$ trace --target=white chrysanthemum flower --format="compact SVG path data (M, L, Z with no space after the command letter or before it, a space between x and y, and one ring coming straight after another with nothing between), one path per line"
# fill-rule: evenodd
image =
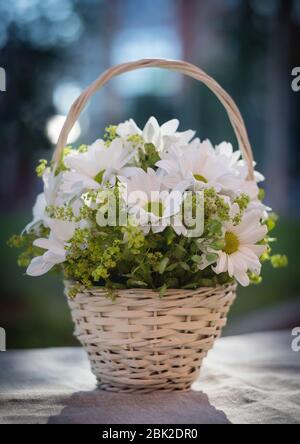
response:
M261 211L261 217L263 220L267 219L268 215L272 208L265 206L259 198L259 190L258 183L259 183L265 180L264 176L260 173L258 171L254 171L254 180L247 180L248 172L248 168L247 164L242 158L241 151L233 151L233 146L229 143L224 142L216 147L216 153L224 158L224 162L229 161L231 167L235 169L238 173L240 179L236 187L236 194L246 193L250 198L250 202L247 211ZM255 167L256 163L254 161L253 166Z
M44 218L47 205L44 192L41 192L36 198L36 200L32 210L33 218L31 222L27 224L23 231L28 232L34 228L37 224L42 222Z
M266 246L256 244L263 239L267 233L267 227L260 223L262 213L253 211L245 214L240 224L236 225L229 223L225 223L224 227L225 231L225 246L224 250L218 252L219 257L216 265L213 269L217 275L227 271L229 276L233 277L243 286L248 286L250 282L247 272L250 271L259 275L261 268L260 257L266 250Z
M63 202L59 194L59 189L61 182L62 174L55 175L55 172L50 170L50 168L47 168L44 173L42 177L44 185L44 191L37 196L36 201L33 208L33 220L25 227L24 231L30 231L35 226L40 223L45 223L47 217L46 210L47 206L55 205L60 206Z
M216 152L218 156L222 156L225 162L229 162L230 167L236 170L240 178L240 182L237 187L236 192L244 193L248 195L251 200L258 200L259 190L257 183L261 182L265 180L264 176L260 173L254 170L254 180L247 180L248 172L248 168L247 164L243 158L242 160L242 155L240 151L234 151L232 145L226 142L224 142L217 146L216 147ZM257 165L254 161L253 166Z
M75 223L68 221L52 219L47 219L47 226L51 228L49 239L43 238L36 239L33 243L33 245L47 250L42 256L35 257L31 262L26 271L27 275L34 276L39 276L48 272L54 265L59 264L65 261L67 253L65 247L67 242L73 237L75 229Z
M138 135L142 137L145 143L152 143L158 152L161 152L168 149L174 143L186 144L194 137L195 133L194 131L190 130L183 132L178 132L179 121L175 119L169 121L160 126L155 117L151 117L147 122L143 130L140 129L132 119L118 125L116 132L121 138L127 138L134 135Z
M109 147L106 146L104 141L99 139L90 146L88 148L86 152L73 151L65 157L64 161L66 165L70 170L63 174L61 189L64 194L69 195L75 195L81 193L86 190L93 190L101 188L107 181L114 185L117 174L125 174L124 168L134 155L134 152L130 152L124 147L121 139L117 138L111 142Z
M237 172L229 166L229 162L224 163L222 157L218 156L210 142L207 140L203 142L197 141L189 146L175 146L169 149L168 153L163 153L160 160L155 164L160 168L165 171L166 175L165 182L166 186L173 189L185 189L200 190L206 188L215 188L218 192L222 190L235 190L238 182Z
M124 139L134 135L138 135L142 136L142 130L138 127L133 119L130 119L118 125L116 130L116 134Z
M182 193L177 191L171 192L164 188L162 177L153 170L149 168L146 173L143 169L135 168L129 178L118 177L123 185L121 191L128 207L128 212L135 222L142 227L145 234L149 233L150 229L156 233L163 231L169 225L173 225L176 232L179 234L185 229L177 217L175 227L172 223L172 217L178 215L181 209L182 199Z

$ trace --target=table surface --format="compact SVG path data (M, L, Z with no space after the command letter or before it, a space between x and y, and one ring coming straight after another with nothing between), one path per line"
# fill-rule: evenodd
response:
M79 348L64 348L22 351L0 352L0 423L85 423L108 424L167 424L276 423L300 423L300 353L293 352L291 348L291 332L286 331L230 337L218 340L215 346L206 359L200 377L191 391L170 393L158 392L147 394L119 394L97 390L94 376L90 373L88 361L83 350Z

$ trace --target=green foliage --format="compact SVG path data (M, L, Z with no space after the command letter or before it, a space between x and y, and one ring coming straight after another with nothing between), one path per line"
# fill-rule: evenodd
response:
M286 267L288 264L288 259L286 255L280 255L279 254L271 256L271 263L274 268L279 268Z
M104 286L108 289L110 297L114 297L116 288L151 288L157 290L162 297L168 288L178 288L191 289L203 286L213 286L233 281L227 273L216 275L210 267L200 270L199 265L204 257L210 263L214 263L217 258L216 250L224 249L225 241L221 222L229 220L229 207L221 197L212 189L206 189L205 194L205 224L203 238L190 238L183 236L178 236L171 227L167 227L163 232L155 234L150 232L146 237L140 228L131 224L124 226L98 226L96 216L100 206L105 203L109 192L92 191L86 194L86 199L94 203L99 202L96 206L83 205L79 216L75 218L70 206L60 207L47 207L48 214L57 219L78 221L89 219L91 226L87 228L77 228L73 237L67 247L67 261L56 267L56 271L63 270L65 278L74 281L74 285L70 292L70 297L74 296L81 288L95 285ZM24 249L19 258L19 266L28 266L32 258L45 252L31 244L36 237L46 237L50 232L41 225L39 230L12 237L9 242L10 246ZM278 255L270 256L270 248L261 260L268 260L276 267L286 265L286 258ZM241 210L246 209L247 199L241 195L239 202ZM260 283L260 277L251 274L250 278L253 283ZM268 226L273 227L273 223L267 222ZM270 219L274 222L275 218L273 214ZM264 242L270 242L268 237Z
M238 204L238 205L240 209L239 213L234 217L234 224L237 225L241 222L243 215L248 206L250 202L250 198L247 194L243 193L235 199L235 203Z
M95 223L91 229L77 229L68 247L68 259L63 265L65 277L76 281L74 295L78 289L77 284L87 286L96 285L104 286L111 290L118 288L151 288L157 290L162 296L167 288L196 288L202 285L212 286L232 281L227 274L216 276L210 268L200 271L198 267L201 251L196 241L183 236L173 236L170 226L161 233L155 234L150 232L146 237L139 227L131 225L124 227L100 227Z
M274 213L270 213L272 214L269 214L268 218L265 223L266 223L268 230L268 232L270 232L275 229L278 220L278 216Z
M61 173L65 171L68 171L68 167L65 164L64 159L68 154L72 152L72 146L67 146L63 149L63 153L61 158L58 162L55 169L55 174L56 176ZM80 150L82 152L87 149L87 146L86 145L82 145L77 149ZM54 162L52 161L51 163L51 167L53 167L54 166Z
M262 263L263 262L270 262L273 268L283 268L288 266L288 259L286 255L276 254L272 256L272 244L277 240L267 235L265 239L261 243L267 245L267 250L260 259ZM274 213L270 213L265 223L267 227L269 232L273 231L276 227L278 220L278 216Z
M263 201L265 197L265 190L263 188L259 188L258 200L259 199L261 201Z
M82 153L87 152L88 148L88 145L84 144L83 144L79 146L77 150L78 150L79 153Z
M39 236L36 232L31 231L30 233L26 233L18 235L11 236L7 243L9 247L20 249L22 250L18 257L18 266L27 268L33 258L40 255L44 253L44 250L40 248L33 245L34 240L39 237L47 237L49 234L49 229L45 228L44 226L40 226L38 229Z
M250 202L249 196L243 193L234 200L239 209L238 214L232 219L229 202L213 188L204 189L204 231L201 237L195 238L176 234L171 225L158 234L151 231L147 235L130 220L126 227L119 224L121 214L117 213L117 226L103 225L101 222L109 213L111 199L113 198L118 209L121 201L120 191L117 180L117 186L85 192L80 196L82 206L75 217L71 201L60 206L52 205L46 208L47 216L56 219L77 222L77 227L73 236L65 245L67 257L65 262L55 267L55 271L62 271L66 279L74 281L68 296L73 297L84 288L96 285L106 287L108 297L114 300L117 288L150 288L158 291L160 296L164 296L168 288L177 288L192 289L204 286L209 287L226 284L234 280L226 273L216 274L211 267L218 259L220 249L229 254L236 251L235 239L224 229L226 222L240 223ZM20 266L27 267L33 258L42 254L46 251L32 245L36 238L48 238L49 229L38 223L31 231L18 236L13 236L9 242L10 246L23 249L18 261ZM145 143L140 135L132 135L128 139L136 150L136 158L139 166L146 171L149 167L154 168L159 156L153 143ZM276 268L288 265L286 256L271 255L271 243L275 240L268 235L261 243L267 245L267 252L261 257L262 262L268 261ZM104 138L108 149L112 141L117 137L116 126L107 126ZM66 147L55 171L56 175L67 170L64 159L72 151L72 147ZM190 200L186 199L182 207L190 206L194 217L198 203L195 193ZM42 177L46 170L51 168L46 160L41 160L36 169L38 176ZM276 227L277 215L271 214L265 222L269 233ZM252 283L261 283L261 277L249 272L249 277ZM94 178L100 185L103 180L103 170ZM77 149L82 153L87 151L87 145L82 145ZM163 209L157 206L157 216L161 215Z
M117 130L117 126L115 125L110 125L105 128L104 140L106 141L106 145L109 146L112 141L117 137L116 130Z
M217 218L220 222L229 220L229 214L230 208L223 198L218 194L214 188L204 189L205 215L205 220L208 221L211 219L214 220Z
M262 277L254 273L249 272L249 274L248 272L249 278L251 283L257 285L261 283L262 281Z
M40 159L35 171L36 171L37 176L41 178L43 175L45 171L48 166L48 161L45 159Z
M115 268L120 254L120 249L119 245L121 240L111 236L103 236L103 233L96 229L92 231L89 229L76 229L76 230L71 242L67 248L68 255L68 259L64 265L64 271L65 277L79 282L86 286L90 286L94 283L100 281L105 280L109 278L111 269Z
M142 146L144 147L139 149L139 161L142 169L143 168L146 172L148 168L153 168L156 162L160 160L160 158L156 150L154 145L151 143L147 143Z
M56 206L52 205L45 208L48 216L55 219L69 221L74 220L74 216L72 208L69 206Z

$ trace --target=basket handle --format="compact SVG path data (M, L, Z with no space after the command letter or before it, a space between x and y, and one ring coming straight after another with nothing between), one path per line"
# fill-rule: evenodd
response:
M182 61L162 59L141 59L141 60L119 64L107 70L80 94L80 96L75 100L70 109L58 139L57 145L54 152L53 157L54 162L59 162L69 134L75 123L92 95L114 77L124 73L143 68L150 68L154 67L167 69L181 73L193 78L205 84L218 98L225 108L238 141L240 150L248 166L248 179L252 181L254 177L253 160L253 155L246 128L242 117L238 108L233 100L227 92L211 77L199 68L190 63Z

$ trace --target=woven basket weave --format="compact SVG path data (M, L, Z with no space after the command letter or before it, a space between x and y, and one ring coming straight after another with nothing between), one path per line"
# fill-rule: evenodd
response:
M144 289L120 290L115 303L105 297L105 290L100 287L89 288L68 301L76 328L75 333L86 350L90 359L92 370L97 378L100 387L107 390L122 391L183 390L188 389L198 376L202 361L225 325L228 311L235 298L237 285L233 284L212 288L200 288L196 290L169 290L161 300L156 292ZM107 70L87 88L82 93L72 105L60 134L53 158L54 164L59 161L71 130L92 95L114 77L127 72L143 68L163 68L182 73L203 83L215 94L225 108L239 143L239 147L248 166L248 180L253 180L254 176L252 151L243 119L235 103L227 92L212 78L199 68L187 62L161 59L144 59L118 65ZM71 283L66 282L66 294Z
M188 389L198 376L202 361L215 342L225 324L228 311L235 298L236 284L211 288L202 288L195 290L168 290L163 299L154 291L140 289L120 290L115 303L105 297L105 290L100 287L95 287L77 295L75 299L68 299L75 327L75 334L88 353L92 370L98 381L99 387L106 390L122 391L183 390ZM66 283L66 294L70 284Z

